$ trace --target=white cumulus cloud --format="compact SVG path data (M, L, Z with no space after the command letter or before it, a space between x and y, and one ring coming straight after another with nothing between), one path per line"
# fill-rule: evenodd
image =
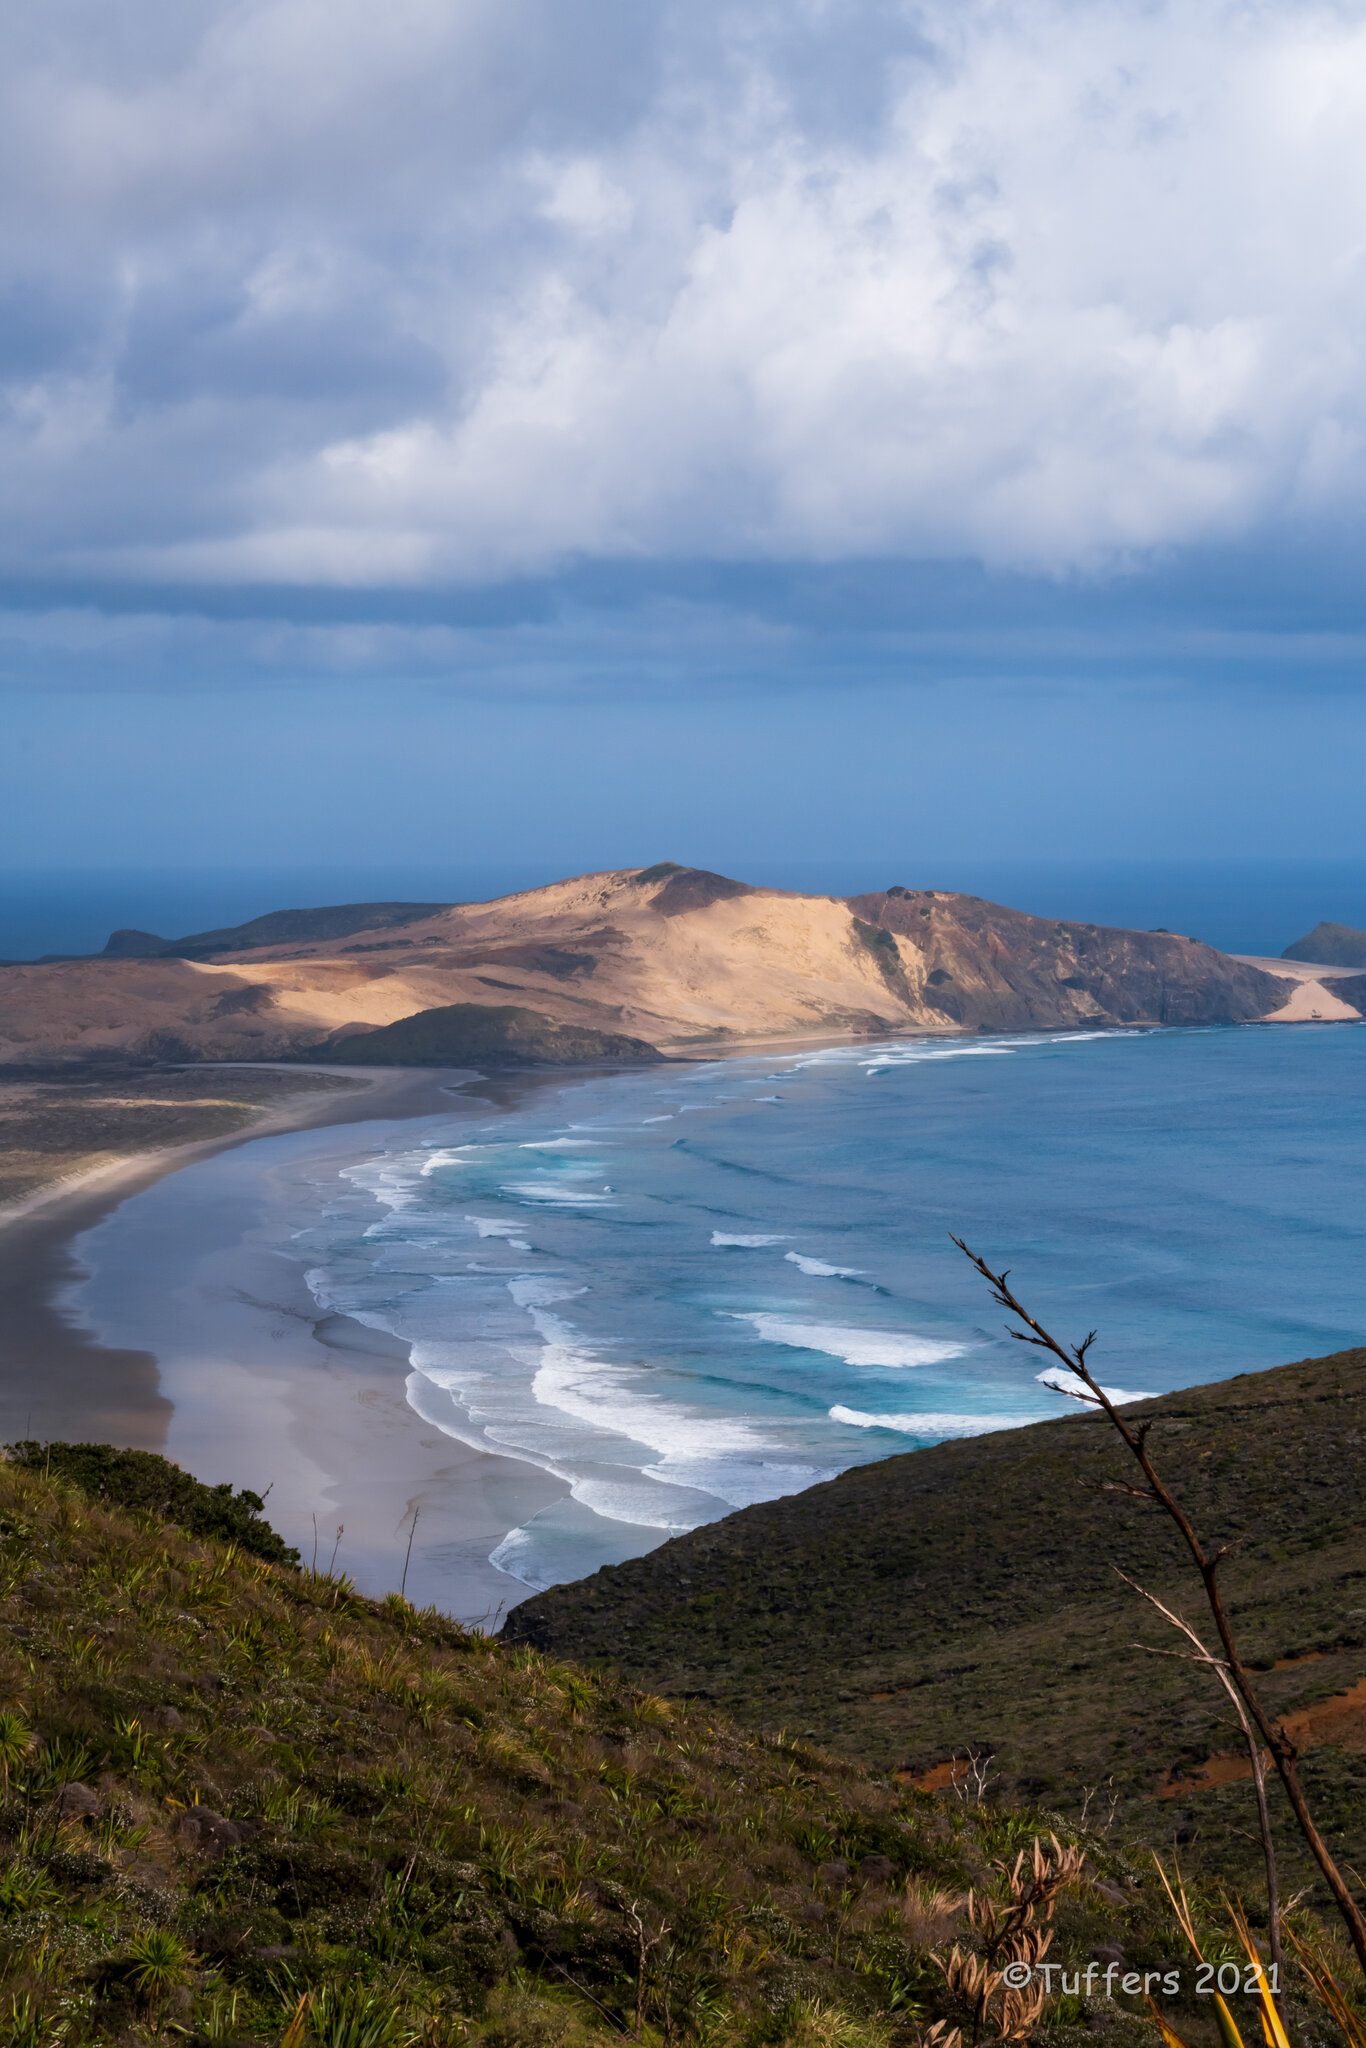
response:
M426 584L542 573L579 560L950 558L1058 575L1124 567L1193 543L1262 539L1309 520L1359 515L1366 492L1366 8L1295 0L787 0L628 0L230 0L202 10L159 0L53 0L13 26L0 97L0 562L12 573L207 583Z

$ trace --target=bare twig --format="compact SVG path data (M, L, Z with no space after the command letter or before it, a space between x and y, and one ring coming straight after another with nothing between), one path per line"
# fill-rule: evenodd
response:
M406 1597L406 1582L416 1528L420 1511L420 1503L414 1506L412 1518L408 1535L408 1540L401 1582L400 1593L401 1598Z
M951 1784L956 1796L966 1803L981 1805L986 1799L991 1779L991 1751L970 1748L961 1752L955 1752L953 1760L954 1769Z
M1087 1358L1096 1336L1095 1330L1069 1349L1028 1312L1009 1285L1009 1269L996 1272L958 1236L953 1241L990 1286L994 1300L1025 1327L1008 1330L1013 1339L1051 1353L1079 1383L1076 1396L1101 1409L1137 1463L1145 1481L1147 1496L1164 1510L1174 1524L1200 1576L1230 1678L1254 1727L1270 1754L1304 1840L1328 1885L1361 1967L1366 1974L1366 1918L1314 1820L1298 1771L1298 1753L1292 1738L1264 1707L1252 1676L1240 1652L1216 1577L1227 1546L1208 1549L1159 1471L1147 1447L1151 1423L1129 1424L1088 1367Z
M1211 1653L1193 1626L1151 1592L1117 1568L1117 1575L1194 1646L1189 1654L1190 1661L1212 1670L1232 1703L1248 1749L1255 1792L1266 1879L1270 1951L1277 1997L1279 1993L1281 1967L1283 1963L1278 1873L1267 1798L1265 1768L1261 1746L1246 1707L1224 1661Z
M636 1943L637 1955L637 1973L634 2034L638 2037L644 2033L648 1992L649 1959L652 1953L666 1938L671 1930L662 1923L654 1934L647 1934L638 1899L626 1907L626 1919Z

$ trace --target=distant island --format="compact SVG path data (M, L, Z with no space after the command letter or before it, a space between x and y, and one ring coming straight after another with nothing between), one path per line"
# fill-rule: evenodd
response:
M711 872L664 861L646 868L594 873L483 904L367 903L275 912L242 925L173 939L122 929L99 956L0 967L0 1061L11 1065L86 1060L174 1063L277 1060L545 1064L707 1051L764 1039L1360 1018L1366 1011L1366 977L1349 976L1359 958L1321 948L1315 974L1302 965L1325 925L1278 963L1235 958L1187 937L1036 917L971 896L899 885L848 899L760 888Z

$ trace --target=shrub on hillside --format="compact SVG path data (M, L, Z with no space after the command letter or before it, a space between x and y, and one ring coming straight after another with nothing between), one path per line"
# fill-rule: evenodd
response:
M117 1506L120 1510L151 1512L196 1536L232 1542L251 1555L273 1563L298 1564L299 1552L288 1546L263 1517L264 1498L246 1489L234 1491L229 1484L207 1485L158 1454L95 1443L43 1443L27 1440L5 1446L5 1453L15 1464L69 1481L88 1499Z

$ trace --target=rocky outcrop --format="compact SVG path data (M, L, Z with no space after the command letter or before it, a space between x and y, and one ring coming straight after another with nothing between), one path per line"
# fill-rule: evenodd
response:
M172 943L158 935L135 928L119 928L111 934L103 950L103 957L114 959L153 958L164 956L171 948Z
M857 918L897 935L918 966L918 982L931 1006L967 1030L1042 1029L1068 1023L1101 1025L1226 1023L1259 1020L1281 1005L1289 991L1280 979L1193 940L1169 933L1133 931L1039 918L977 898L943 892L898 888L850 900Z

